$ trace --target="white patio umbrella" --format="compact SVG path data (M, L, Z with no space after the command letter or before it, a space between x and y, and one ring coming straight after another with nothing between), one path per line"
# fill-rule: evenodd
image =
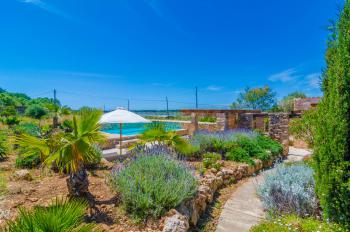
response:
M127 123L148 123L152 122L134 113L124 109L124 108L119 107L121 108L117 108L117 110L112 111L103 115L99 121L100 124L119 124L120 134L120 154L122 154L122 124Z

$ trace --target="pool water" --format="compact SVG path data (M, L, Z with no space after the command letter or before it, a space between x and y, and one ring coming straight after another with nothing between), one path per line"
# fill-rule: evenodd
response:
M127 124L123 124L122 131L122 135L125 136L131 136L140 134L145 131L147 127L147 123L125 123ZM102 131L106 133L113 134L118 134L118 136L120 132L119 128L119 124L105 124L107 125L103 125ZM173 131L182 129L181 125L179 123L171 122L159 122L163 124L164 124L167 131Z

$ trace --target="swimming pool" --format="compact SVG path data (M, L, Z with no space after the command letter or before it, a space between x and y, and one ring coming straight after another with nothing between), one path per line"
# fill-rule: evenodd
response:
M123 128L122 133L123 136L131 136L140 134L144 131L145 131L147 127L147 123L125 123L127 124L123 124ZM107 125L103 125L102 130L103 132L111 134L118 134L119 136L119 124L105 124ZM179 123L173 122L159 122L163 124L164 124L167 131L179 130L183 128L181 126Z

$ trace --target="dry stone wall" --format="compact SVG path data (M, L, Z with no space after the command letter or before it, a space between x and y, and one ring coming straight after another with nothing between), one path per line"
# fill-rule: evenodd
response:
M285 113L272 113L274 114L269 114L269 136L273 139L280 142L283 146L283 155L288 155L289 149L289 134L288 130L289 118L289 114Z
M199 185L197 193L192 199L184 202L178 207L169 211L161 220L161 228L163 232L186 232L192 226L197 225L200 216L204 213L208 206L214 199L214 195L217 190L229 184L240 180L243 178L251 176L264 168L272 166L273 162L271 161L267 162L263 162L259 160L255 160L255 166L250 166L246 164L240 164L230 167L223 168L219 171L215 173L211 172L199 178Z

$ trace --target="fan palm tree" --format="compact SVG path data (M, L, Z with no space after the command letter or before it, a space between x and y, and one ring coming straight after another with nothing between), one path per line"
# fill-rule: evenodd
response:
M150 124L146 130L141 134L140 139L140 141L135 145L137 146L142 145L140 146L145 146L147 143L152 145L164 145L169 147L172 148L183 145L186 141L174 131L167 131L164 125L156 122L151 124Z
M77 114L73 116L73 131L61 134L58 142L53 143L53 141L49 139L42 139L27 135L20 135L16 138L19 145L33 151L40 151L41 156L45 158L44 163L50 165L54 162L61 172L66 171L69 175L66 181L70 196L82 197L87 196L89 183L86 169L84 164L89 163L95 159L95 157L100 155L100 151L96 145L99 142L103 141L104 137L100 130L99 120L102 113L101 111L90 109L84 109Z

